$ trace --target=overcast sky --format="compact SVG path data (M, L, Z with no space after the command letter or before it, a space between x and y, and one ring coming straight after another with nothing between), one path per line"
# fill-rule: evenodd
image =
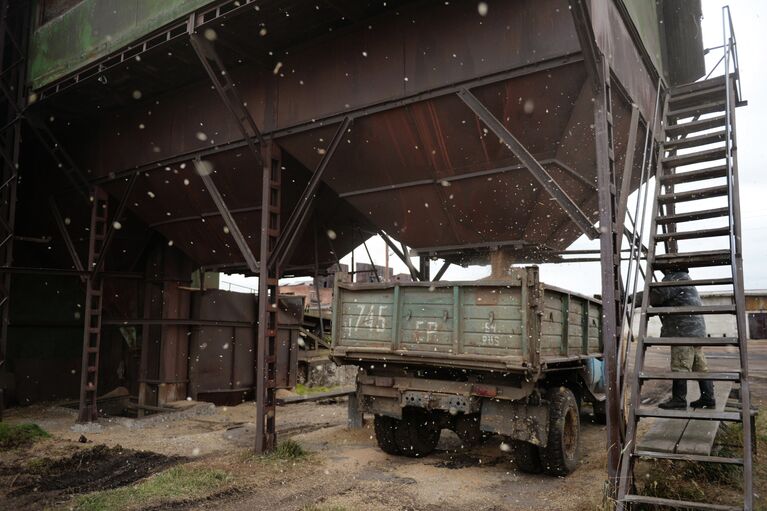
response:
M748 105L737 110L738 155L741 180L741 205L743 228L745 282L747 289L767 289L767 269L763 266L767 249L767 229L762 227L767 221L767 160L765 136L767 115L767 61L764 56L764 43L767 30L767 0L731 0L732 17L737 39L744 99L748 100ZM542 265L542 281L582 293L592 294L600 292L600 272L598 263ZM703 12L702 24L705 48L722 45L722 7L728 3L717 0L702 0ZM443 278L447 280L472 280L488 276L488 267L475 267L463 268L452 266ZM386 245L377 237L367 242L376 264L384 265ZM222 281L257 288L257 279L223 274ZM407 273L406 266L392 254L390 261L396 273ZM577 241L571 248L598 248L598 242L590 242L584 238ZM707 57L707 70L711 69L722 53L713 50ZM362 247L355 251L356 262L368 262L367 255ZM681 246L679 250L702 250L709 247L698 245ZM432 262L432 271L436 272L441 262ZM341 261L348 264L351 258L347 256ZM700 203L695 205L695 209L703 209ZM697 276L706 270L697 270ZM233 286L231 290L244 290ZM701 221L697 227L705 227Z

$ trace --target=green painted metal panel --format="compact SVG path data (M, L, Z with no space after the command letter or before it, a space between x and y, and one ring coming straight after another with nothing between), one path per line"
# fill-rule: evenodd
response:
M33 89L39 88L76 70L174 21L182 18L200 7L212 3L211 0L85 0L63 14L38 28L33 32L30 43L28 80Z
M365 360L364 349L376 348L375 355L385 354L393 359L409 355L430 354L430 363L440 366L440 356L459 357L502 357L506 361L517 357L521 369L523 362L532 363L528 354L540 351L541 362L560 361L565 357L576 358L583 354L598 355L599 338L596 323L600 310L598 302L551 287L528 288L528 280L524 278L511 284L452 283L448 286L427 287L423 284L388 284L342 285L337 288L335 297L338 328L333 344L356 361Z
M623 0L626 8L637 30L648 53L657 69L664 73L664 65L662 47L660 26L659 22L660 18L657 5L655 1L641 0Z

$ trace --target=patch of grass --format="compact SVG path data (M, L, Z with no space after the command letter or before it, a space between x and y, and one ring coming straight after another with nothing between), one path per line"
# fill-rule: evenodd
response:
M251 449L244 451L240 454L240 462L261 461L293 461L293 462L307 458L310 453L303 448L298 442L291 440L286 440L279 443L273 451L260 456L255 454Z
M75 498L73 502L73 509L80 511L92 511L123 510L133 508L144 508L154 503L166 503L174 501L188 501L204 497L219 490L230 482L230 475L221 470L198 467L177 466L151 477L134 485L92 493Z
M294 390L296 394L301 395L308 395L327 392L332 390L337 387L335 386L332 387L324 386L309 387L303 384L297 384Z
M266 457L268 458L280 460L298 460L306 457L308 453L299 443L292 440L286 440L279 443L273 452L267 454Z
M37 425L32 423L12 425L5 423L0 423L0 450L8 450L31 445L41 439L51 437L48 433Z
M34 474L44 475L49 471L54 462L52 459L43 457L44 458L34 458L29 461L26 465L27 470L31 473Z

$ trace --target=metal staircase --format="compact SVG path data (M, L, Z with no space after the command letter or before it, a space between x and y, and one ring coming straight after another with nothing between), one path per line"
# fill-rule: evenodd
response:
M739 101L737 65L734 73L729 72L731 60L736 58L731 23L724 47L725 76L673 88L667 93L664 103L664 142L660 143L647 264L647 275L641 308L641 315L634 370L630 380L629 401L625 440L621 463L617 508L624 509L639 505L716 510L751 510L753 506L752 470L752 426L746 346L747 336L743 274L735 114ZM633 475L635 463L640 459L661 459L699 463L733 464L743 467L743 502L730 505L683 501L636 494ZM742 453L735 457L677 454L636 449L637 424L644 418L697 419L742 423ZM664 410L643 405L641 394L643 382L671 379L729 381L738 387L739 405L722 411L704 409ZM686 372L652 371L645 368L645 350L652 346L734 346L739 354L738 367L720 372ZM686 315L734 315L738 337L648 337L648 321L651 316ZM733 305L675 306L652 307L649 300L652 289L672 286L727 286L733 290ZM654 282L652 278L654 271L679 267L694 269L728 267L725 276L679 281ZM706 251L679 251L679 242L688 240L705 245ZM694 221L718 218L719 225L695 229ZM687 202L701 201L708 206L695 207ZM674 187L685 184L689 190L679 191ZM683 203L686 211L676 211ZM719 201L715 208L709 205Z

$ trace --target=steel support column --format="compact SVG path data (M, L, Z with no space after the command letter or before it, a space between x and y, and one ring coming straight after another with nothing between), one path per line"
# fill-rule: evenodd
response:
M259 275L258 319L256 385L256 428L255 451L259 453L270 451L276 446L275 416L276 366L276 355L278 320L278 278L282 269L274 267L269 263L280 233L281 165L281 156L279 148L269 142L263 148L262 204L260 250L261 271Z
M617 379L617 348L620 329L619 316L619 294L621 289L620 264L620 255L616 249L623 234L616 231L616 201L613 120L611 97L610 72L606 59L601 58L600 64L599 82L595 83L597 99L594 104L595 112L595 137L599 207L600 249L602 272L602 341L605 366L607 405L607 442L608 476L611 494L615 493L621 446L621 433L623 426L620 411L620 392Z
M462 101L474 112L497 137L502 140L513 153L547 192L590 239L595 239L599 237L599 233L588 218L548 172L505 126L467 89L461 89L457 94Z
M430 274L430 270L431 266L430 263L430 259L426 256L419 256L419 263L420 269L419 273L422 281L431 281Z

